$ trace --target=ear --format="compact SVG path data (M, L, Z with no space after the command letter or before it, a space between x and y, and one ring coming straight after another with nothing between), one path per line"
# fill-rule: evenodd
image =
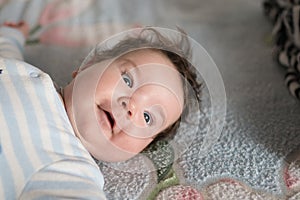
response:
M76 70L72 72L72 77L73 79L77 76L78 72L78 70Z

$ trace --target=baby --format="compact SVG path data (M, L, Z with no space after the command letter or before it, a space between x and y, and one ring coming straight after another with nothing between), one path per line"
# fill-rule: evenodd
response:
M113 162L126 160L136 155L146 147L159 135L163 136L175 132L182 117L189 112L188 102L191 97L191 91L187 89L190 83L199 101L200 86L197 82L196 75L179 46L185 38L174 44L154 29L146 28L135 36L126 38L110 49L102 50L96 47L78 70L73 73L73 79L66 87L59 89L55 88L49 76L36 68L22 61L22 46L28 34L28 25L24 22L18 23L5 23L0 30L0 103L1 126L0 179L0 199L39 198L53 197L58 198L105 199L102 189L104 183L102 175L92 157L99 160ZM149 31L159 40L155 42L139 36L145 31Z

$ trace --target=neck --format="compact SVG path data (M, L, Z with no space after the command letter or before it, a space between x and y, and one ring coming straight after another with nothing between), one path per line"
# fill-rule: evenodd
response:
M73 115L72 108L72 99L73 83L69 84L65 87L62 90L61 95L62 95L61 97L64 104L65 109L71 124L75 133L76 136L78 131L77 131Z

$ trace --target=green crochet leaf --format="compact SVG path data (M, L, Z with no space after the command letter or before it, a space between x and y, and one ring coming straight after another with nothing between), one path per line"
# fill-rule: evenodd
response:
M148 200L154 200L161 191L172 186L178 185L179 184L179 180L176 174L173 169L172 167L168 172L164 179L159 182L154 189L150 194L147 199Z
M174 151L172 147L167 140L158 140L150 145L149 147L145 149L142 153L152 160L157 170L158 182L159 182L164 179L164 178L171 168L174 160Z

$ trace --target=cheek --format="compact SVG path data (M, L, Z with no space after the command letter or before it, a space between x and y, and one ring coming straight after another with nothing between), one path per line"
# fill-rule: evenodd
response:
M107 96L112 96L112 94L114 90L114 87L115 89L117 84L120 80L119 77L114 73L112 73L108 71L109 72L105 72L99 79L96 90L96 99L98 96L98 98L104 95Z
M182 113L182 109L183 109L181 105L183 105L178 102L177 97L176 100L173 96L173 98L169 98L168 104L166 104L165 111L167 114L167 124L166 122L167 127L172 124L176 121L177 121L179 117L180 117ZM173 101L170 100L172 99Z

